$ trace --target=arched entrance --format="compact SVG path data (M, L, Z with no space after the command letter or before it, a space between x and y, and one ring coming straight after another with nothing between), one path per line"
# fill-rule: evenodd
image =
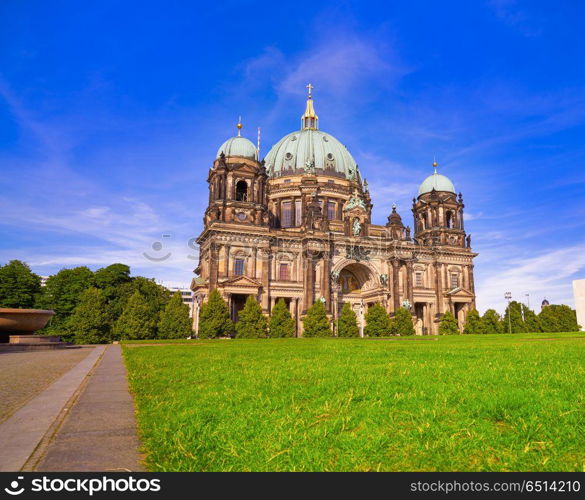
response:
M334 290L334 302L337 306L335 319L339 318L340 312L344 303L349 303L357 317L357 321L360 332L360 336L363 336L363 332L365 325L365 314L369 306L382 300L381 288L378 276L371 267L362 262L351 262L340 265L334 266L333 274L336 278Z

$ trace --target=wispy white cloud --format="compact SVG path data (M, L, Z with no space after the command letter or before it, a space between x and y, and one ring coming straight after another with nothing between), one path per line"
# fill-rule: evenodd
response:
M585 241L573 245L550 251L544 251L530 257L525 250L521 257L508 246L503 246L492 250L488 259L494 261L493 266L482 268L479 260L476 266L478 272L477 285L478 307L482 310L500 303L500 312L505 307L504 292L511 291L514 299L526 301L525 293L530 293L531 307L538 309L539 302L545 297L554 303L574 304L572 295L571 280L585 277Z

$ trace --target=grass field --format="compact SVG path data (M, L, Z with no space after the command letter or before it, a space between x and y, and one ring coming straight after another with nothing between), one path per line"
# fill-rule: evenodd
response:
M380 340L354 339L311 339L188 341L152 346L136 343L124 344L124 353L137 406L139 425L150 471L585 471L585 334L524 334L444 337Z

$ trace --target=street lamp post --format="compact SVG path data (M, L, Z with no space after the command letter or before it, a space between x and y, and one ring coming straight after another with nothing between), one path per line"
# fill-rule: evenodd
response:
M508 313L509 331L510 335L512 333L511 324L511 314L510 303L512 296L511 292L506 292L505 294L505 298L508 302Z

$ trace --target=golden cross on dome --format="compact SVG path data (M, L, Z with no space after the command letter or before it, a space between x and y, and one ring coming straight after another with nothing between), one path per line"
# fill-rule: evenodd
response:
M310 82L307 86L306 84L306 88L308 88L308 97L311 98L312 98L312 90L314 87Z

